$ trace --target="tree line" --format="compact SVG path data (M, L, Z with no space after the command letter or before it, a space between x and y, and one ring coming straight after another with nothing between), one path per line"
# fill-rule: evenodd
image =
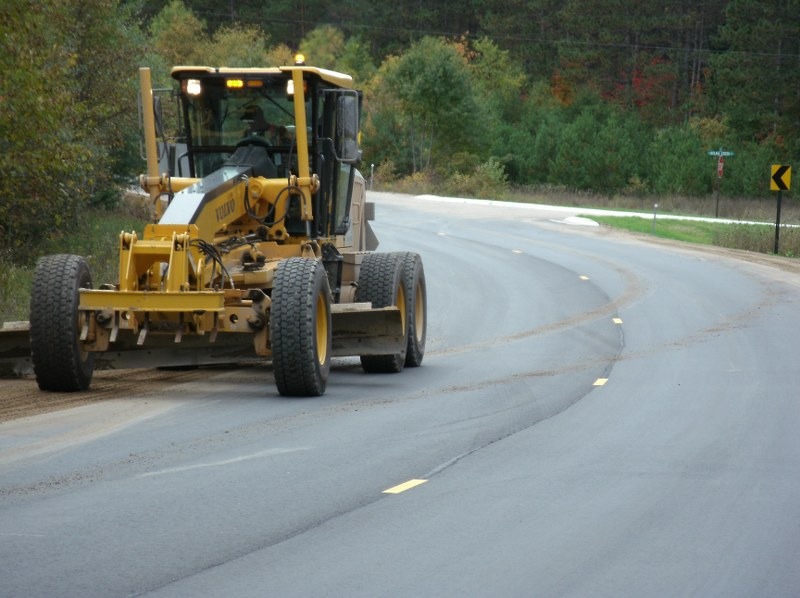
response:
M703 195L715 187L716 160L706 153L720 147L736 152L728 160L720 191L733 197L766 195L769 163L791 163L800 148L800 0L512 0L465 0L456 4L400 0L390 4L354 0L344 3L330 0L214 1L97 0L5 1L0 9L0 169L0 247L14 250L74 226L86 206L114 206L120 191L140 170L136 92L138 66L152 66L158 85L169 85L168 70L174 64L265 66L289 63L297 50L307 53L309 64L349 72L365 94L362 141L365 163L374 165L382 179L412 179L455 192L490 194L508 186L551 186L604 193Z

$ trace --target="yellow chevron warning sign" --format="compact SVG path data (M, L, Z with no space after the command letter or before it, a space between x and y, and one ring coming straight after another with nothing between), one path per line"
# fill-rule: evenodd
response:
M791 174L791 166L787 165L771 165L771 171L770 190L775 191L790 190Z

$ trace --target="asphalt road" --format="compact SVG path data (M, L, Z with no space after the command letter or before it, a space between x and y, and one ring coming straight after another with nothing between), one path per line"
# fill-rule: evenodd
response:
M718 253L653 243L581 224L566 212L449 202L375 194L381 250L415 250L423 255L428 284L428 349L423 366L397 375L365 375L355 359L336 360L325 397L291 400L277 396L268 366L211 369L137 393L53 413L0 423L0 596L688 596L800 596L800 379L796 347L800 334L800 276L777 260L743 260Z

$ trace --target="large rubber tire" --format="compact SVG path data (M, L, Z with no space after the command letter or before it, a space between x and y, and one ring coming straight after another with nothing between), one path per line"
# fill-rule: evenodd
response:
M76 255L61 254L43 257L39 260L34 273L30 304L30 335L32 363L39 388L43 390L68 392L88 390L94 370L94 353L82 351L79 340L80 333L78 312L79 300L79 289L93 287L90 272L84 259Z
M331 319L331 294L326 273L322 265L317 260L305 258L290 258L281 262L276 269L273 286L270 319L270 338L275 381L280 394L286 396L319 396L324 394L330 369L332 324Z
M424 271L421 257L417 254L412 252L398 252L398 256L402 263L402 277L406 301L407 347L405 361L405 367L417 367L421 365L424 356L426 340L426 329L427 297Z
M365 255L361 265L356 293L356 302L371 302L374 308L397 306L400 310L404 337L408 335L407 302L403 279L403 260L400 253L373 253ZM367 373L396 373L402 371L406 360L407 338L404 339L402 352L386 355L360 355L362 367Z

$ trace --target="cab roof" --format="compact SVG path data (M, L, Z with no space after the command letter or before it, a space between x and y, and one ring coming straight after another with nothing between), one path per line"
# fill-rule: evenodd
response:
M217 75L233 77L254 77L273 76L298 70L317 77L326 82L340 88L350 89L354 86L352 76L334 71L320 68L302 65L303 66L288 66L264 68L242 68L195 66L176 66L171 71L171 76L177 80L194 77L200 78L210 75Z

